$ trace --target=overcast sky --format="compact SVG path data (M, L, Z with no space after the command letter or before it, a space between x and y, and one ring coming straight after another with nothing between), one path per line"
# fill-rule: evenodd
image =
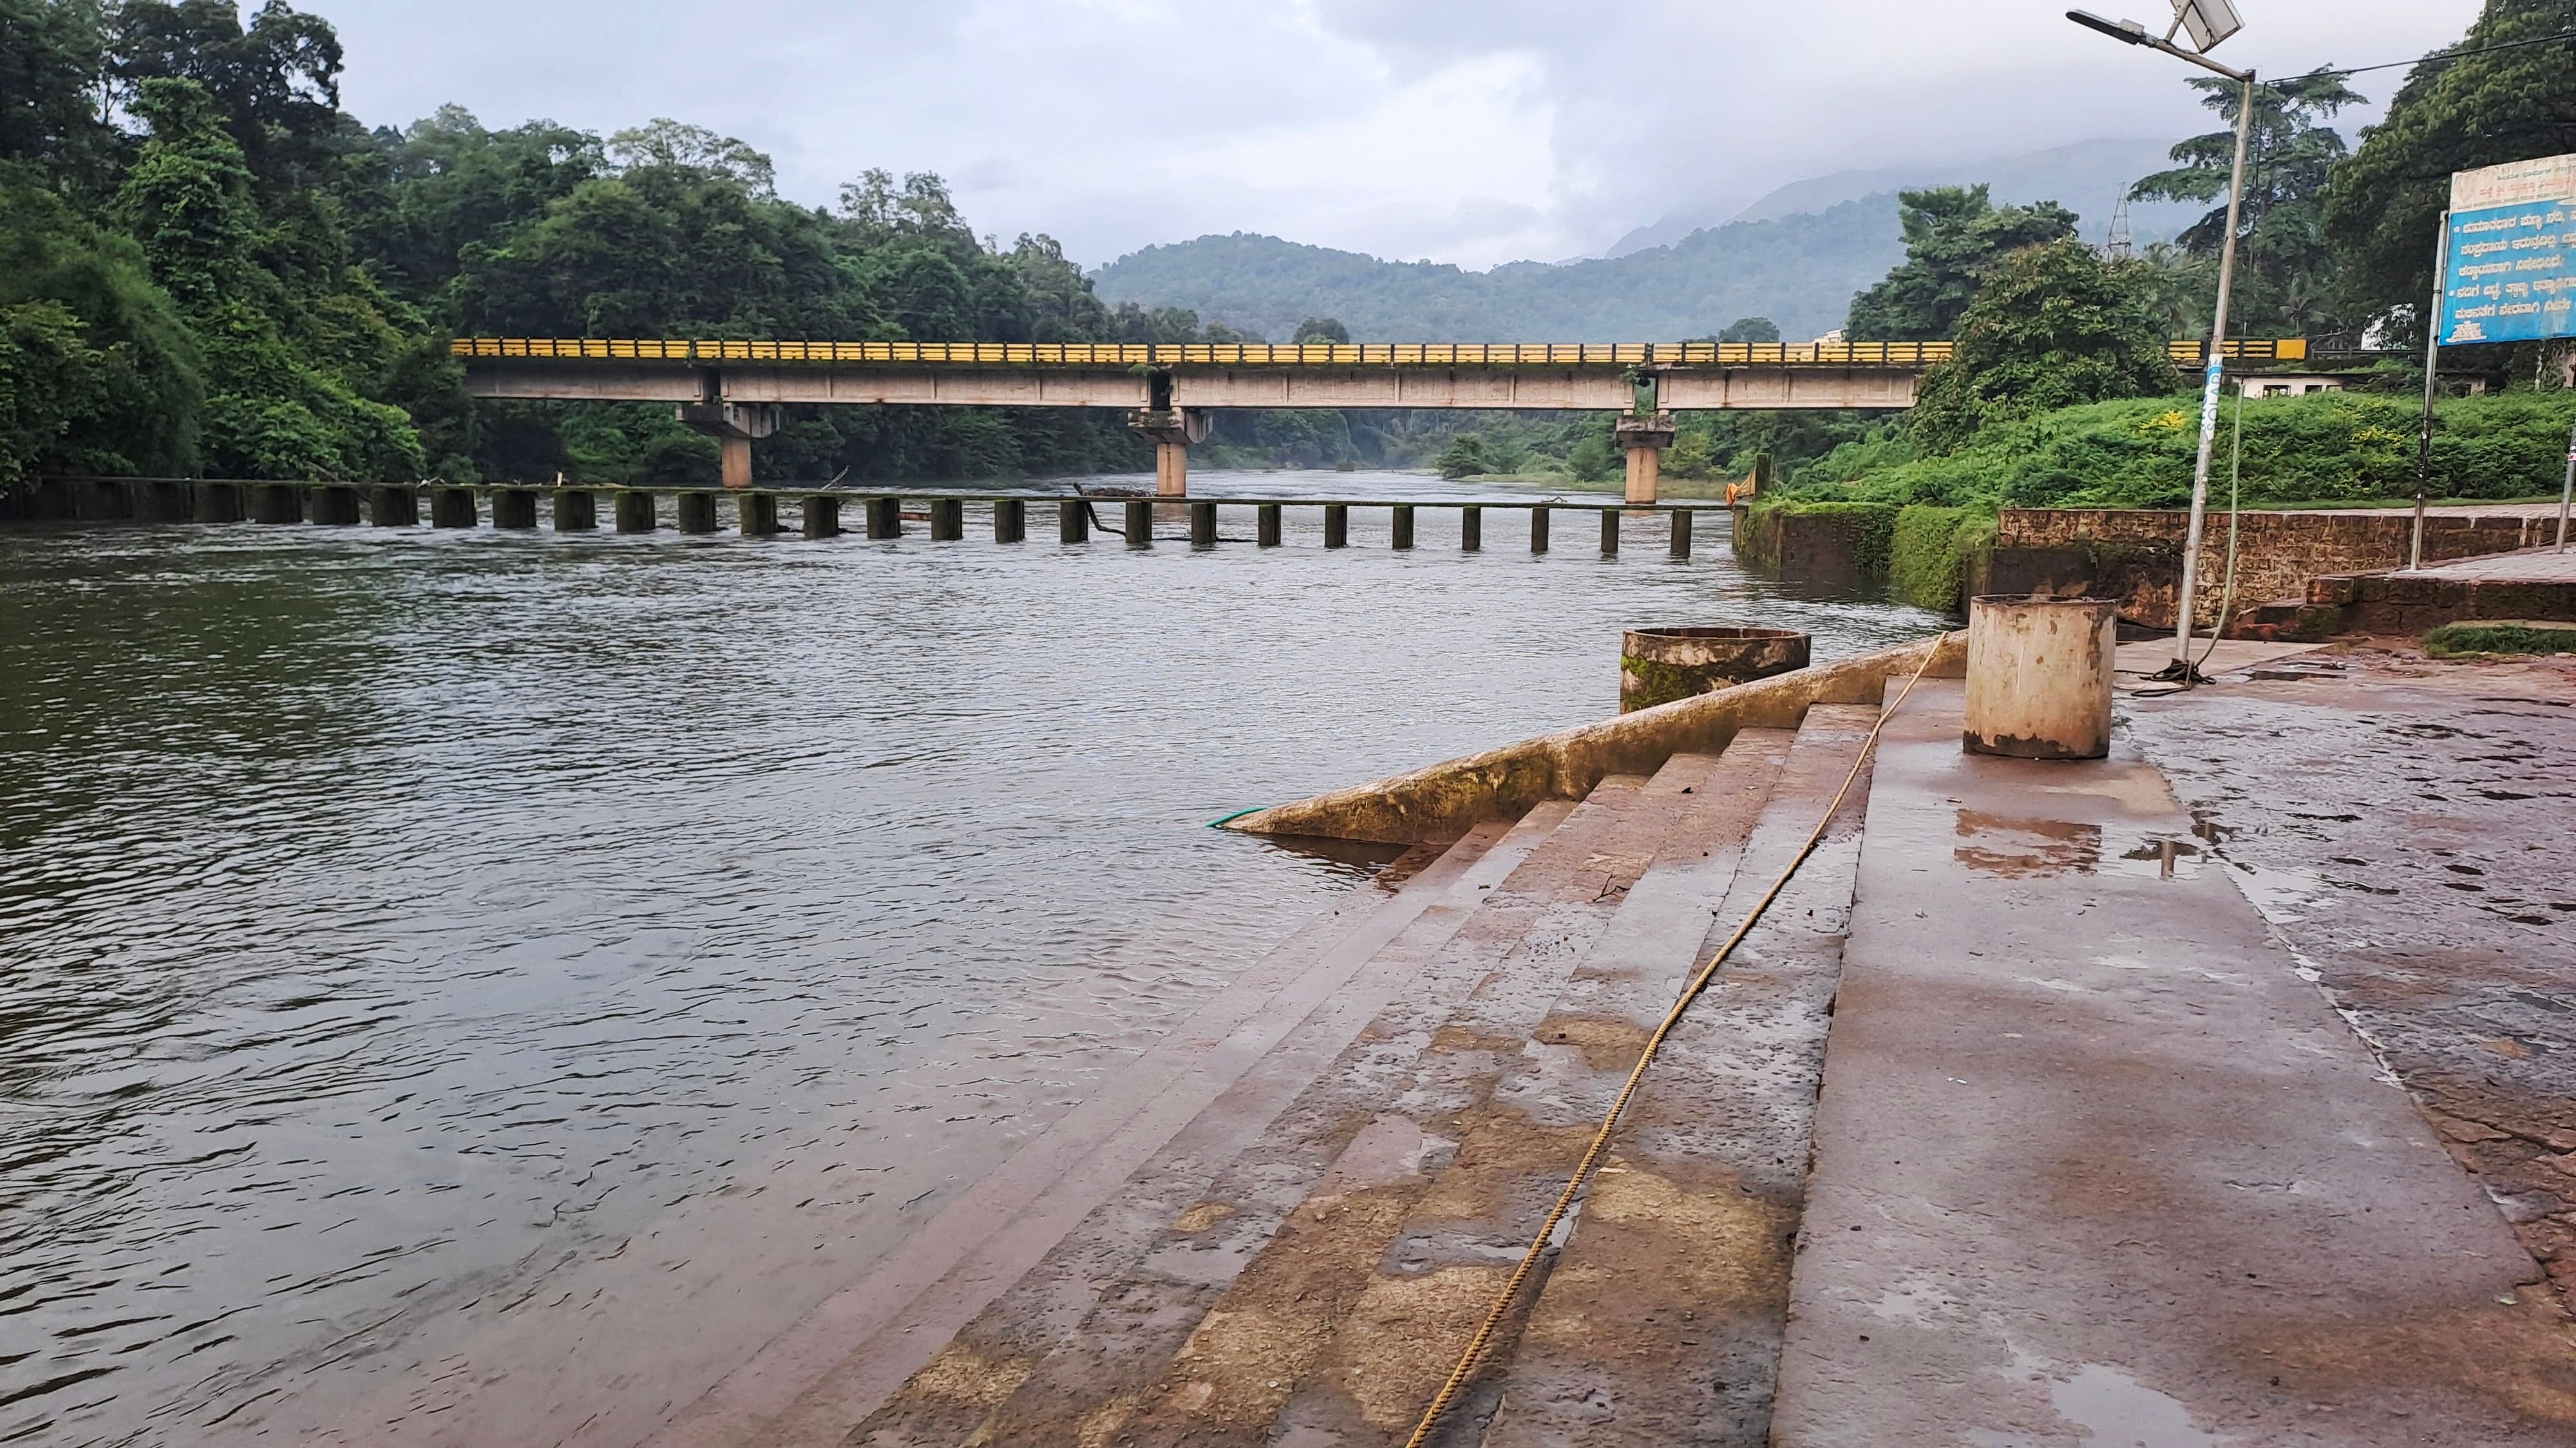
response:
M737 135L775 157L782 194L818 205L865 168L943 173L981 232L1048 231L1088 266L1152 243L1243 229L1386 256L1467 264L1586 255L1659 216L1730 211L1780 183L1834 170L1982 158L2099 137L2180 136L2211 127L2182 83L2183 64L2070 26L2060 0L1191 0L491 0L304 0L338 26L348 51L343 103L370 124L404 123L454 100L494 127L540 117L604 132L663 115ZM2236 0L2249 25L2219 56L2270 73L2408 59L2459 39L2479 0ZM2169 19L2168 0L2096 0L2111 15ZM2354 83L2382 101L2404 73L2385 71Z

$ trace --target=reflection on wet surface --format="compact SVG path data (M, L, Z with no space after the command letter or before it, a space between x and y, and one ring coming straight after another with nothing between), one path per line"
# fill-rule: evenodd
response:
M2098 825L2005 817L1963 808L1957 812L1956 835L1975 842L1954 848L1954 858L1962 864L1985 873L2007 877L2096 872L2102 853L2102 834Z
M1204 828L1217 817L1616 712L1619 631L1642 624L1761 621L1813 632L1825 658L1936 627L1928 614L1784 597L1733 571L1711 519L1688 566L1641 547L1610 563L1572 545L1534 561L1487 519L1485 555L1457 558L1454 519L1426 512L1416 552L1389 553L1384 516L1354 515L1348 552L1322 553L1319 519L1291 514L1288 548L1134 554L1114 546L525 535L358 529L63 529L0 534L0 1152L0 1443L185 1442L299 1374L325 1373L426 1324L517 1302L548 1267L609 1251L645 1224L814 1145L834 1112L914 1110L921 1137L1022 1128L1082 1098L1103 1073L1386 856L1263 843ZM1290 474L1193 480L1242 492L1375 493L1425 480ZM930 1062L958 1084L914 1101L887 1083ZM861 1161L841 1196L875 1190Z

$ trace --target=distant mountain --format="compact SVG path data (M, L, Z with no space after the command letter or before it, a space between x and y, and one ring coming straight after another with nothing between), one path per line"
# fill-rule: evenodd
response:
M1881 278L1903 255L1892 192L1848 199L1815 212L1749 220L1692 232L1670 243L1615 257L1556 265L1523 261L1476 273L1448 264L1394 262L1242 232L1146 248L1095 272L1096 291L1107 302L1191 308L1202 317L1274 340L1287 340L1304 317L1337 316L1357 340L1556 341L1672 340L1711 335L1742 316L1770 316L1791 340L1806 340L1842 325L1852 296Z
M1930 186L1989 183L1997 203L2059 202L2084 217L2082 237L2097 244L2106 239L2110 219L2119 199L2138 178L2171 167L2168 141L2128 138L2091 140L2046 150L1964 164L1922 164L1840 172L1790 183L1731 213L1680 213L1627 233L1604 254L1611 259L1678 240L1695 230L1737 221L1757 221L1815 212L1875 194ZM2132 203L2132 231L2138 244L2171 239L2208 209L2195 204Z

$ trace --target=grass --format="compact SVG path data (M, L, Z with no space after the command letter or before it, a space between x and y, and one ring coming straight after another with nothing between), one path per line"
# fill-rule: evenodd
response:
M2507 656L2549 655L2576 652L2576 623L2497 623L2459 622L2440 626L2425 634L2422 645L2429 657L2449 659L2473 659Z

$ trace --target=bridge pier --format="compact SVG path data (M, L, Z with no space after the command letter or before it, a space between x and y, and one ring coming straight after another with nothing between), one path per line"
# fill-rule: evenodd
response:
M475 528L479 519L479 503L474 490L463 487L442 487L433 490L431 498L431 523L436 528Z
M712 397L700 402L679 404L676 419L691 428L717 438L720 445L720 483L727 489L749 489L753 481L751 441L773 435L780 424L781 408L772 404L741 404L725 402Z
M1189 505L1190 542L1193 549L1205 550L1215 548L1217 541L1217 511L1214 502L1194 502Z
M1204 409L1167 408L1141 410L1130 415L1129 428L1156 445L1156 496L1172 498L1187 496L1188 445L1205 439L1209 429L1209 414Z
M311 501L311 521L317 524L345 526L352 526L361 523L361 505L359 493L354 487L328 486L314 490Z
M808 539L819 539L839 536L842 531L839 519L840 499L809 495L802 502L802 533Z
M418 494L410 486L381 486L374 490L371 502L371 523L377 527L417 526L420 518Z
M656 502L653 493L642 491L620 491L615 495L614 520L616 531L622 534L651 533L657 529Z
M1017 499L997 499L993 505L992 522L994 541L998 543L1017 543L1025 540L1026 516L1025 502Z
M1461 552L1473 553L1481 551L1481 507L1470 505L1460 509Z
M1530 550L1534 555L1548 553L1550 546L1550 509L1543 504L1531 508Z
M194 521L202 523L224 523L241 521L243 516L242 490L238 485L226 483L197 483L193 489L192 514Z
M264 484L253 487L252 521L267 524L301 523L304 518L303 490L297 486L285 484Z
M1398 504L1393 507L1391 523L1392 549L1400 551L1409 550L1414 547L1415 510L1412 505Z
M1694 515L1690 509L1675 509L1672 516L1669 552L1671 557L1685 561L1691 556Z
M675 495L676 522L678 531L684 534L711 534L717 530L717 500L714 494L703 492L682 492Z
M932 499L929 504L930 536L933 541L960 541L963 536L963 501L955 498Z
M1325 505L1325 546L1328 550L1347 547L1348 518L1348 505L1335 503Z
M1083 543L1088 541L1090 525L1090 504L1086 501L1077 499L1058 502L1059 542L1065 544Z
M1131 549L1150 549L1154 543L1153 531L1154 525L1153 502L1139 499L1127 501L1124 506L1124 516L1126 535L1126 546Z
M190 513L190 502L185 484L163 481L143 481L131 485L132 515L135 521L142 523L171 523L188 521Z
M1617 508L1603 508L1601 512L1601 530L1600 551L1605 556L1614 556L1619 552L1621 510Z
M580 490L559 490L554 494L553 525L557 533L594 530L598 526L595 494Z
M1626 457L1624 501L1633 504L1649 504L1658 502L1660 451L1673 443L1677 431L1672 413L1622 415L1614 425L1614 438Z
M1257 547L1276 547L1281 545L1281 505L1274 503L1265 503L1257 506Z
M511 488L498 490L492 496L493 525L496 529L513 530L534 530L537 526L537 494L531 489Z
M748 493L737 499L738 532L743 536L750 537L773 535L779 531L776 494L767 493Z
M880 495L865 501L866 531L867 537L873 540L893 539L903 536L900 498Z

